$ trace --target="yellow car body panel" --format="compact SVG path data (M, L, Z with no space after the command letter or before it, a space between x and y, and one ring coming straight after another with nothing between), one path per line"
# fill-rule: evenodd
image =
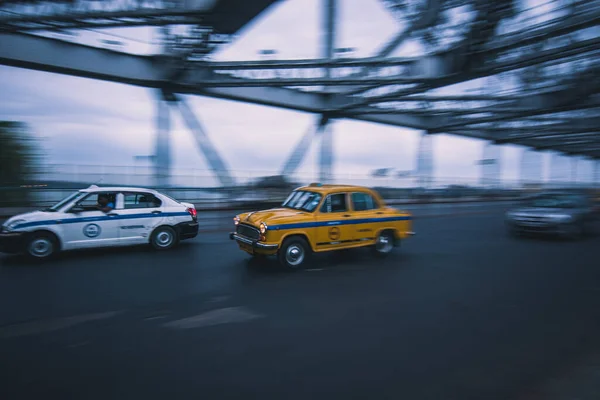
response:
M235 218L238 224L235 233L230 234L232 239L237 239L239 247L248 253L269 255L276 254L286 238L297 235L304 237L314 252L321 252L373 245L379 233L383 231L393 232L396 240L402 240L412 235L412 214L387 207L377 192L367 188L358 186L327 185L311 186L297 188L292 194L299 192L308 192L319 195L318 205L311 211L282 207L261 211L238 214ZM327 205L334 201L332 195L339 201L345 200L345 209L337 211ZM366 201L371 205L366 208L354 200L368 199L365 195L373 199ZM264 227L264 233L260 233L262 223ZM240 236L247 241L240 241Z

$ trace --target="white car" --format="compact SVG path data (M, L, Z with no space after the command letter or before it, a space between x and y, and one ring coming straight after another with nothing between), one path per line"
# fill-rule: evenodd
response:
M179 202L154 190L139 188L109 187L92 187L77 191L51 207L41 211L30 212L12 217L3 224L0 231L0 252L11 253L23 253L35 259L44 259L50 257L59 251L88 248L132 245L150 243L154 248L162 250L171 248L181 240L193 238L198 234L198 225L196 209L192 204ZM107 199L111 209L100 206L99 202L102 198Z

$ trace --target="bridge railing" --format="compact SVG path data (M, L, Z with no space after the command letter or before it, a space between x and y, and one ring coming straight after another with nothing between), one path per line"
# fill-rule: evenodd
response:
M398 188L373 185L362 184L378 191L387 202L401 204L450 202L463 201L479 201L516 198L543 190L562 188L576 188L594 190L593 186L587 185L560 184L552 183L527 187L478 187L460 186L430 189L417 187L409 188ZM261 187L213 188L181 187L154 188L179 200L195 204L200 209L211 209L238 208L242 206L281 203L295 186L291 186L277 188ZM46 207L56 203L75 191L90 186L86 185L67 187L54 187L47 185L25 185L17 187L0 187L0 208L13 207Z

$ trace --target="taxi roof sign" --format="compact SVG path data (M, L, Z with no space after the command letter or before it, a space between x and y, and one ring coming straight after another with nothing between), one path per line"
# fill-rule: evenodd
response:
M322 184L317 182L312 182L314 183L310 183L309 186L312 187L320 187L324 186Z

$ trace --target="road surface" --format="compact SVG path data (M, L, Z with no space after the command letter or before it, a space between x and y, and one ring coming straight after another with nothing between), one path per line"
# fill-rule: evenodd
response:
M169 252L159 253L144 248L75 252L42 266L24 264L20 258L0 256L0 398L7 400L29 398L128 399L246 399L250 398L321 399L469 399L530 400L551 377L568 375L584 357L600 349L600 268L597 236L578 241L530 238L517 239L506 236L500 208L415 220L416 234L385 261L374 260L366 249L318 256L305 271L294 273L281 272L273 260L262 266L253 264L223 232L205 233Z

